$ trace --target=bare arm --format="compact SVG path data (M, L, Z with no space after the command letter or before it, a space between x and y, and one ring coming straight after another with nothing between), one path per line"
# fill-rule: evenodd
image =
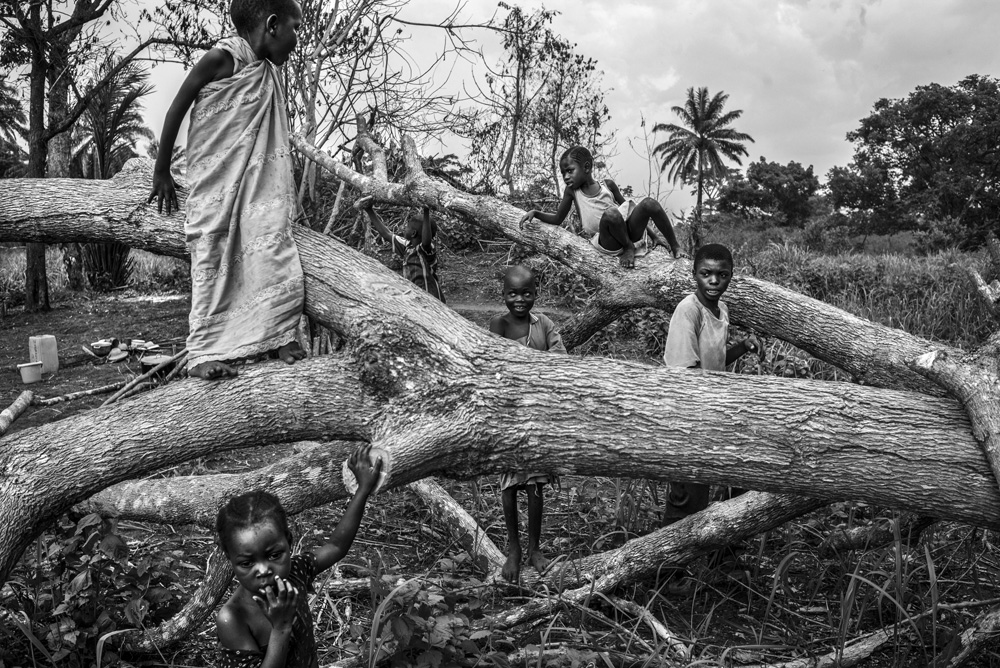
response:
M726 357L726 365L728 366L747 353L754 353L760 350L760 343L756 336L751 334L746 339L727 348Z
M266 652L259 668L282 668L285 664L290 644L290 640L297 600L300 592L289 582L277 577L275 587L268 587L264 598L255 596L254 600L267 618L271 625ZM242 612L238 614L227 605L220 610L217 617L217 634L221 645L227 649L253 651L260 651L258 645Z
M424 252L429 253L433 252L433 229L430 216L430 209L427 207L423 207L423 217L421 242Z
M368 207L364 209L368 216L372 226L383 240L392 243L394 234L387 227L372 207Z
M548 224L559 225L565 220L569 213L573 204L573 196L571 188L567 186L564 191L563 197L555 213L546 213L533 209L528 211L522 218L519 223L520 229L523 229L525 224L534 218L540 221Z
M357 480L358 488L337 525L329 542L317 549L315 553L317 572L326 570L346 556L354 540L362 519L367 500L377 484L382 465L381 457L372 465L370 459L371 444L357 448L347 463Z
M166 201L168 216L173 208L178 208L175 183L170 173L172 154L177 135L184 118L199 92L206 84L233 75L234 61L229 53L221 49L213 48L204 55L186 77L166 114L162 130L154 169L152 190L146 203L157 200L158 211L162 213L164 201Z
M607 187L611 193L616 203L620 205L626 201L615 182L611 179L605 179L605 183Z

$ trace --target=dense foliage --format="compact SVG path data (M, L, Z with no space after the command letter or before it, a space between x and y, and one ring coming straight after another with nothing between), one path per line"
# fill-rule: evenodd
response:
M934 83L918 87L905 98L877 100L871 114L846 138L855 144L854 161L847 167L835 167L828 175L830 195L835 206L846 212L855 226L880 233L911 229L948 236L954 244L979 245L1000 214L1000 79L974 73L951 87Z
M759 161L750 164L745 177L738 174L726 182L719 192L717 206L720 211L737 213L747 218L766 216L774 223L802 226L812 213L811 198L821 186L811 167L804 168L798 162L792 161L784 166L761 157Z

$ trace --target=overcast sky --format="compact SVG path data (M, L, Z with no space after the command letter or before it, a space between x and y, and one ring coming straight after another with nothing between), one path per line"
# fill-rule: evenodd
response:
M577 52L595 58L603 71L612 128L617 132L618 148L608 171L621 184L630 184L640 193L648 190L647 163L630 148L628 139L641 138L641 117L651 124L676 120L670 107L683 104L687 88L706 86L712 94L720 90L730 94L726 109L743 109L743 117L733 126L755 137L743 166L762 157L784 164L791 160L811 165L822 179L831 167L848 163L853 152L845 137L871 109L876 99L903 97L917 86L934 82L950 86L969 74L1000 75L1000 49L997 44L1000 27L1000 3L995 0L621 0L548 0L543 6L560 12L553 22L553 30L577 45ZM163 114L179 83L169 76L155 76L159 90L147 103L150 124L158 134ZM454 0L411 0L401 16L424 22L448 15ZM418 57L440 49L441 35L414 27L411 51ZM469 0L462 15L471 21L486 19L497 8L493 1ZM673 210L688 206L690 199L665 183L659 198ZM495 39L480 40L491 62L501 57ZM525 9L541 8L542 2L521 1ZM463 74L452 74L456 87Z

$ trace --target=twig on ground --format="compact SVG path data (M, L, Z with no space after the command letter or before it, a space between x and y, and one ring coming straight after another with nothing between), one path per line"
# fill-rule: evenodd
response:
M32 402L34 394L29 390L24 390L9 407L0 412L0 437L6 432L12 423L17 419Z
M636 666L646 666L669 665L667 661L661 657L655 656L639 656L608 649L595 649L585 646L575 646L565 643L559 643L554 645L545 647L533 645L520 649L506 657L510 666L518 666L543 665L554 659L566 658L572 652L594 652L603 660L605 665L621 668Z
M902 513L897 519L881 522L866 526L832 532L819 547L820 557L829 557L841 552L863 549L874 549L893 542L895 538L894 523L898 523L900 535L908 546L915 545L923 531L933 524L936 520L930 517L909 513Z
M168 366L173 363L177 363L188 354L186 349L155 366L147 372L137 377L125 385L117 392L100 405L104 407L116 401L124 396L133 388Z
M897 635L898 626L894 624L861 636L842 648L836 649L826 654L816 657L797 659L783 663L768 663L744 666L741 668L849 668L867 659L877 650Z
M34 400L33 404L37 406L47 407L59 403L71 401L80 398L102 394L115 391L124 387L128 381L120 381L114 383L95 388L70 393L51 398Z
M955 636L954 642L957 646L949 645L935 661L934 665L949 668L955 668L964 664L980 652L986 642L996 638L996 634L1000 628L1000 607L995 607L980 614L959 634ZM944 656L944 652L947 652L948 656Z
M670 650L679 658L685 660L690 660L690 652L686 644L675 634L671 631L646 608L626 599L616 596L603 596L606 600L620 610L638 617L647 624L655 636L666 642Z

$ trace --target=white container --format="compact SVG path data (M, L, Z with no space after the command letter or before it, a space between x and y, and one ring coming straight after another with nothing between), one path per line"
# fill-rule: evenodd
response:
M33 362L42 362L42 373L51 374L57 372L59 367L57 347L57 343L54 335L29 336L29 359Z
M41 381L43 362L39 361L26 363L17 365L24 384L31 384Z

